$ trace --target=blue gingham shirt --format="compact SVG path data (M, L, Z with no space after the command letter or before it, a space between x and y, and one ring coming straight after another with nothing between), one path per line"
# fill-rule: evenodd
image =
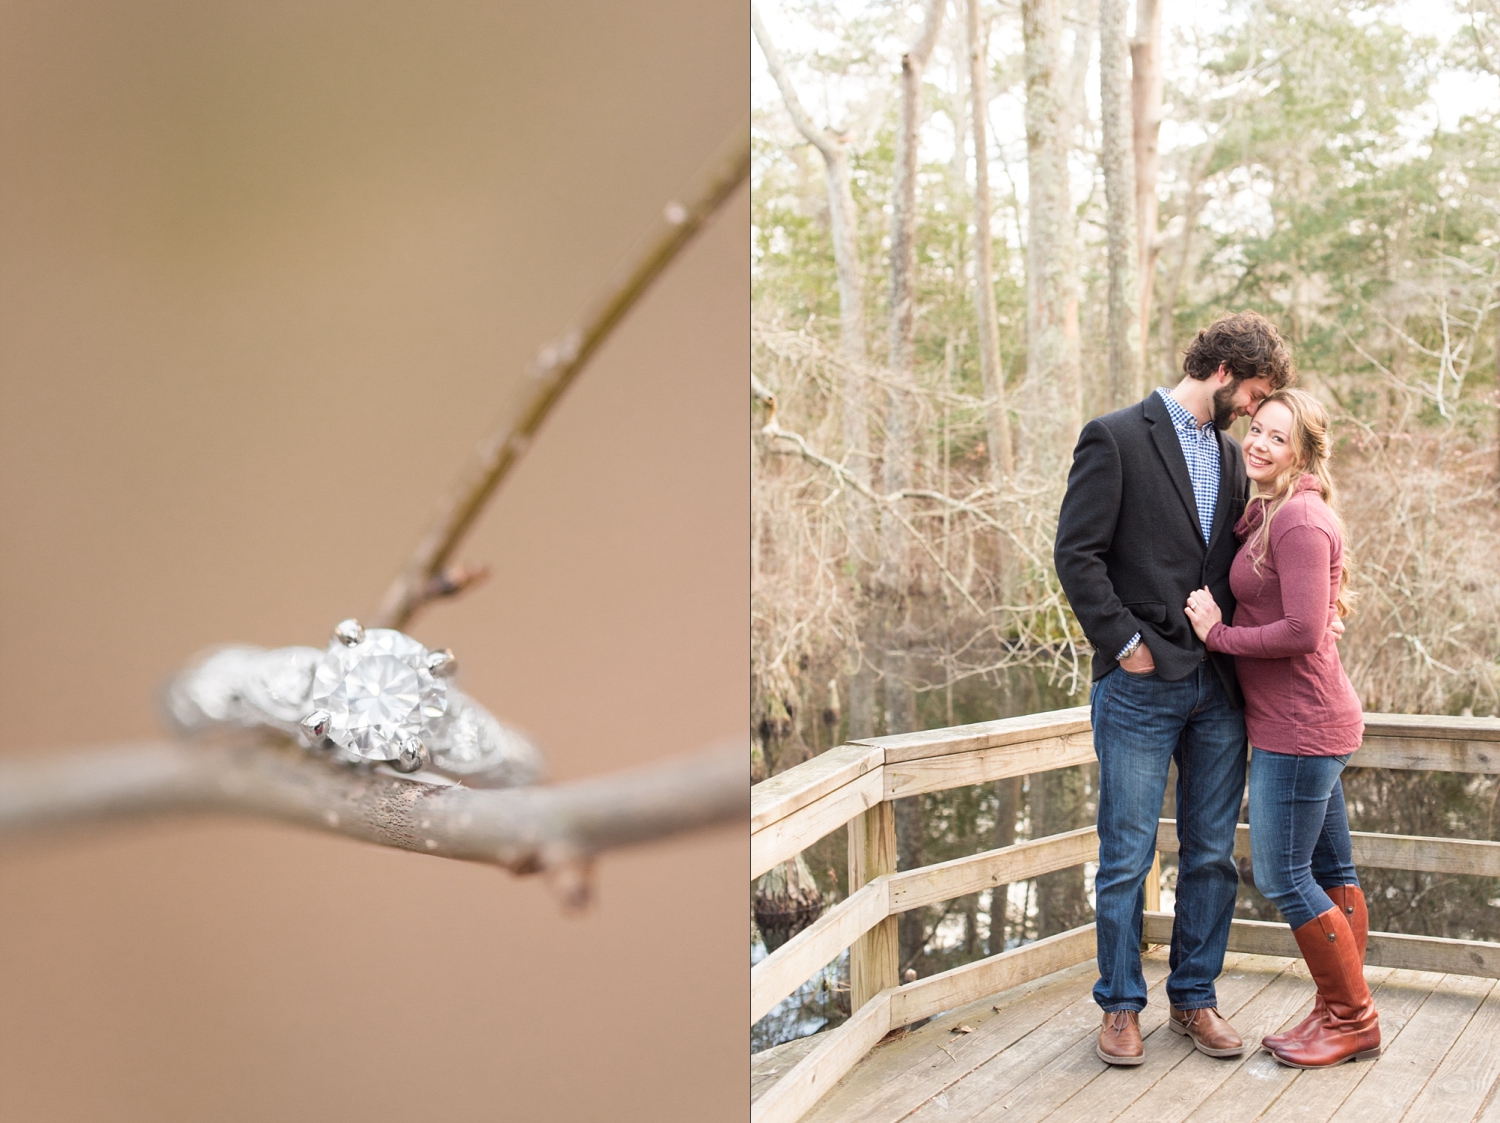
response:
M1157 392L1169 413L1182 450L1193 489L1205 543L1210 540L1220 484L1221 454L1213 421L1203 424L1163 388L1158 388ZM1116 658L1122 658L1128 649L1141 638L1138 632L1121 651Z

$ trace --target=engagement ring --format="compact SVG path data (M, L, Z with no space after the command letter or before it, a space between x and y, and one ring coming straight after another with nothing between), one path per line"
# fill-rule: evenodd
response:
M335 760L350 764L384 764L404 774L425 770L478 787L512 786L532 782L540 772L540 754L525 737L501 724L489 712L450 683L457 664L450 650L430 651L409 636L393 629L364 629L355 619L339 623L326 650L307 647L268 649L230 645L210 651L168 684L164 705L170 723L182 734L195 734L223 728L271 728L300 739L307 748L328 752Z

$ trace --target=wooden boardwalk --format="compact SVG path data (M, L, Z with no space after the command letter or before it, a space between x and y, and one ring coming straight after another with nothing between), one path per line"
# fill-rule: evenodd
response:
M937 1016L921 1029L893 1034L871 1051L802 1117L809 1123L893 1123L897 1120L992 1123L1248 1123L1254 1119L1272 1123L1500 1123L1500 985L1493 979L1378 967L1365 968L1381 1014L1384 1054L1374 1062L1352 1062L1322 1071L1285 1068L1256 1046L1260 1037L1297 1021L1310 1007L1314 989L1300 960L1231 952L1218 985L1220 1006L1251 1046L1241 1058L1209 1059L1166 1027L1166 951L1158 948L1144 958L1151 1003L1141 1017L1147 1061L1136 1068L1110 1068L1093 1053L1100 1015L1089 994L1096 974L1092 960ZM816 1035L752 1057L752 1098L756 1100L819 1041Z

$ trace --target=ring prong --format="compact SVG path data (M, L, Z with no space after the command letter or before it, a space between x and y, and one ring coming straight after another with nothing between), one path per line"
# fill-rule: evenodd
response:
M430 652L425 663L433 675L446 678L454 675L457 670L457 660L450 649L445 648Z
M362 641L364 634L364 629L357 620L352 618L345 620L338 624L334 631L334 635L336 639L347 646L353 646Z
M397 757L388 763L398 772L409 773L417 771L430 761L430 754L419 738L411 737L401 743Z
M332 714L325 710L315 710L302 719L300 726L304 740L311 747L319 747L325 743Z

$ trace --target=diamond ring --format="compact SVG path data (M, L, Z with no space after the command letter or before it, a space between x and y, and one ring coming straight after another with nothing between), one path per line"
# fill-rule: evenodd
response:
M271 728L300 739L308 748L327 751L337 760L351 764L384 764L404 774L423 771L476 786L511 786L534 781L540 770L540 754L524 736L506 727L449 681L458 666L450 650L430 650L398 630L362 627L356 620L339 623L326 650L309 647L263 648L231 645L210 651L168 684L164 700L167 719L179 733L194 734L222 728Z

